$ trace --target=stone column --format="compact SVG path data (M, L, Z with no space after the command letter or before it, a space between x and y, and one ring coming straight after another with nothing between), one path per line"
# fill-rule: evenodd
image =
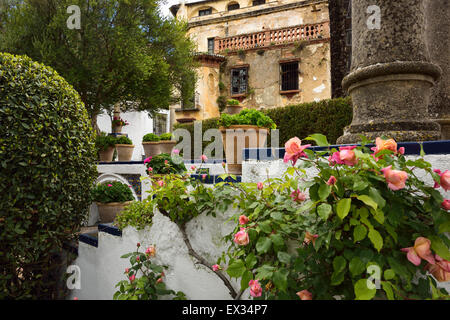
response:
M441 126L442 139L446 140L450 140L450 0L427 0L426 7L426 15L427 19L426 28L426 42L430 53L431 61L440 66L443 72L441 78L432 89L431 102L429 106L429 112L431 119L436 119Z
M351 95L353 103L353 120L351 125L346 128L344 135L337 140L339 144L360 142L359 133L371 139L384 135L400 141L419 141L438 140L440 136L440 125L429 120L428 107L430 99L431 89L441 72L440 68L430 62L429 54L424 40L425 34L425 13L424 0L352 0L352 24L353 28L352 41L352 66L350 74L343 79L343 89ZM379 29L373 24L376 20L376 5L380 8L380 19Z

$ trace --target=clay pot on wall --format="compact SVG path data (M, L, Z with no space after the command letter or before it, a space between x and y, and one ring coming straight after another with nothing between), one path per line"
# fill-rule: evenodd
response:
M99 161L102 162L112 162L114 152L115 148L114 147L110 147L107 149L102 151L98 151L99 155Z
M99 216L101 224L102 223L108 223L113 222L115 218L125 207L126 206L133 202L131 201L127 201L125 202L118 202L104 203L96 202L98 209Z
M158 141L154 141L156 142L142 142L143 147L145 155L145 158L152 156L152 157L157 155L161 153L160 146L160 142Z
M227 105L224 111L226 113L231 115L240 113L242 111L243 107L242 105Z
M171 140L160 140L159 143L160 153L164 153L171 154L173 148L176 144L178 142Z
M116 148L118 156L118 161L129 161L131 160L134 148L134 145L124 144L116 144Z
M268 130L267 128L260 127L252 125L233 125L229 127L220 127L222 135L222 139L225 152L227 165L229 174L242 175L242 154L244 148L263 148L267 138Z

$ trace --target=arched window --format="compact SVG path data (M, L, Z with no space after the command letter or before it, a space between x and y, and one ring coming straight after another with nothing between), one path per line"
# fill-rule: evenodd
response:
M239 3L235 2L231 2L233 3L228 4L227 9L229 11L235 10L240 8L240 7Z

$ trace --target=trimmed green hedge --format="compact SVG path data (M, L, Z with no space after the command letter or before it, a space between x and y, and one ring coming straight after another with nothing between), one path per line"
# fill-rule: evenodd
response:
M350 98L337 98L308 103L265 110L266 114L273 119L280 131L280 147L283 147L286 141L295 136L301 139L315 133L320 133L326 136L330 143L334 144L339 137L343 135L343 128L351 123L353 114L351 102Z
M90 190L97 175L96 162L95 136L86 110L77 92L51 68L36 62L25 56L16 56L0 52L0 235L0 299L53 299L62 298L67 287L62 278L66 271L63 244L70 241L76 241L82 222L88 218L90 201Z
M280 139L280 147L284 146L285 142L291 138L296 136L301 139L315 133L320 133L325 135L332 144L336 143L337 138L343 135L343 128L351 123L353 114L351 101L349 97L345 98L330 99L321 101L263 110L263 112L273 120L279 129ZM218 118L213 118L202 121L202 127L203 133L210 128L218 128ZM189 131L193 141L194 133L194 124L175 124L173 129L182 128ZM210 141L203 141L203 150L207 145L211 143ZM194 144L191 140L191 149L193 154ZM270 137L268 137L268 144L270 147ZM307 143L314 143L311 140Z

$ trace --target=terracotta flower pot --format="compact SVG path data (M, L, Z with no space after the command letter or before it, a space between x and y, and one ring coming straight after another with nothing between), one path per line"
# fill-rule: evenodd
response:
M160 147L160 152L163 153L171 154L173 148L176 144L176 141L170 140L161 140L160 142L159 149Z
M230 115L237 114L241 112L243 108L243 106L239 105L227 105L225 109L225 113L230 114Z
M115 133L121 133L122 131L123 126L113 126L112 128L112 132Z
M134 148L134 145L122 144L116 144L116 146L118 157L118 161L129 161L131 160Z
M268 129L266 128L250 125L233 125L226 128L221 126L220 128L222 135L222 139L225 152L227 165L229 173L238 175L242 174L242 154L244 148L263 148L267 138Z
M115 218L125 207L126 206L133 202L131 201L128 201L124 202L120 202L104 203L96 202L98 209L100 221L102 223L106 223L113 222Z
M160 148L160 142L158 141L154 142L142 142L143 147L144 149L145 157L147 158L151 156L155 156L161 153Z
M101 151L97 152L99 153L99 161L102 162L111 162L113 158L114 150L116 148L112 147L109 147L108 149Z

